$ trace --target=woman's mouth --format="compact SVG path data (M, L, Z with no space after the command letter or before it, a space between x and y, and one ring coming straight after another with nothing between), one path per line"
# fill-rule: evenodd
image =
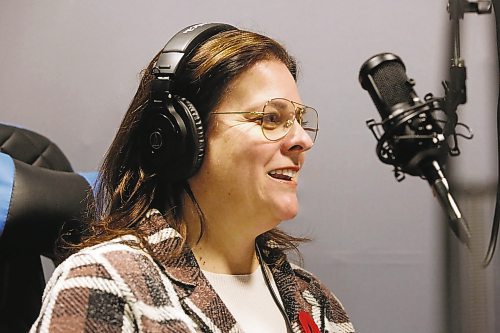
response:
M290 181L297 175L297 171L296 170L288 169L280 169L276 170L273 170L268 173L269 176L276 179Z

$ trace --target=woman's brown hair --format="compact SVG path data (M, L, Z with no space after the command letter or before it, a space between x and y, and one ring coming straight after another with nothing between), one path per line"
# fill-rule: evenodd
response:
M147 169L141 152L142 146L141 125L150 95L151 84L154 77L152 72L159 55L157 54L142 73L142 78L136 93L100 168L96 193L95 207L90 208L92 222L82 241L76 249L99 243L126 234L135 234L141 241L142 246L147 247L145 239L146 230L138 227L139 222L150 208L158 208L164 215L168 223L186 238L186 228L182 219L182 198L185 193L198 209L198 216L203 229L203 214L186 180L169 184L161 180L161 175L155 174ZM186 63L181 75L177 77L176 90L179 95L188 99L196 108L201 117L204 128L208 129L210 125L210 114L222 100L231 83L241 74L259 61L275 59L284 63L296 80L297 73L296 62L279 43L270 38L256 33L240 30L232 30L219 33L209 39L196 49ZM270 240L284 250L294 249L302 239L293 237L277 229L273 229L260 236L257 241L263 246Z

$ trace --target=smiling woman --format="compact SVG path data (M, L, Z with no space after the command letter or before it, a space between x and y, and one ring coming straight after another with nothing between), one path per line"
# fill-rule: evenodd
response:
M73 246L74 253L57 267L45 290L41 314L32 327L32 332L309 332L355 332L342 306L332 293L311 274L287 261L285 252L296 248L303 239L290 236L276 228L283 221L295 217L299 208L297 193L298 177L308 150L312 148L318 130L316 109L303 105L296 84L296 63L280 44L270 38L223 24L198 24L179 31L151 62L145 71L138 90L101 167L96 209L84 241Z

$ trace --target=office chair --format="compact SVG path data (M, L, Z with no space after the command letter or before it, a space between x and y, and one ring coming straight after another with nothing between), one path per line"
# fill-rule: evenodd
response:
M95 174L80 175L74 172L68 160L60 149L55 144L45 137L32 131L9 125L0 124L0 332L26 332L34 321L40 310L41 300L45 282L40 255L46 256L58 264L58 250L57 241L59 236L64 233L70 241L78 241L83 229L87 208L93 200L91 186Z

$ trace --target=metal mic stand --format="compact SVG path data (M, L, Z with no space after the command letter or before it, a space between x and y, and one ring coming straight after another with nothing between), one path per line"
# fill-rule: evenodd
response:
M466 87L465 83L466 77L466 72L465 63L460 54L460 20L464 18L465 13L487 14L491 13L493 5L497 9L498 2L486 1L481 0L477 1L457 0L450 0L448 3L448 9L452 26L452 52L449 76L449 81L442 82L445 89L445 111L448 118L448 122L444 129L445 136L452 135L454 140L454 144L450 151L451 156L461 154L457 144L457 135L454 129L457 123L457 117L456 112L458 105L466 103L467 99ZM496 246L499 228L500 214L500 183L497 187L497 194L494 218L489 246L483 264L484 266L488 266L492 259ZM498 30L498 15L495 10L495 15L497 19L497 32ZM500 155L499 157L499 177L500 175ZM497 123L499 134L500 124Z

